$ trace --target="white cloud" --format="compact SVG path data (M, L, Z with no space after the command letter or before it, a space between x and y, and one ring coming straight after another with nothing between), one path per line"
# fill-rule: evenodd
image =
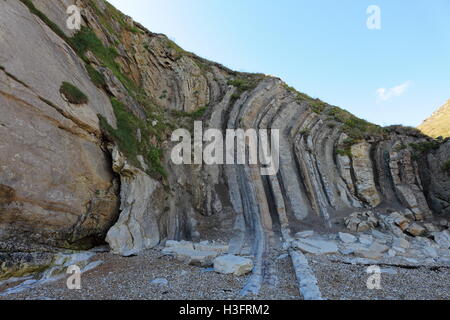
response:
M397 97L402 95L412 86L413 82L412 81L408 81L404 83L389 89L383 88L379 88L376 92L379 101L386 101L394 97Z

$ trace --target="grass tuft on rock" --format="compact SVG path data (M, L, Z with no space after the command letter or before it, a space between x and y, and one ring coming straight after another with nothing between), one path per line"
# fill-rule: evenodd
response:
M353 145L367 137L374 136L382 136L386 133L385 129L355 116L349 112L336 106L332 106L324 102L319 99L315 99L304 93L300 92L284 83L285 88L289 91L295 94L298 102L302 104L306 102L313 112L320 115L327 116L326 120L332 123L333 128L335 126L336 122L341 124L342 130L352 139Z
M431 141L428 141L416 143L410 143L410 147L419 155L422 155L427 154L435 150L439 149L440 145L440 142L435 140Z
M84 104L88 103L88 97L79 89L70 83L66 82L63 82L60 88L60 93L64 95L64 96L70 103L75 104Z
M83 26L69 41L72 46L83 59L87 51L91 51L101 62L104 66L111 70L112 72L131 94L137 92L138 90L132 80L122 73L120 65L115 61L119 54L115 48L105 46L92 30Z
M348 149L336 149L336 151L335 151L337 155L342 156L346 156L350 158L352 158L352 155L351 148L346 148Z
M257 74L255 75L241 76L228 80L228 84L237 88L237 92L232 95L231 98L231 103L233 103L241 97L241 96L244 92L254 90L258 85L263 78L265 76Z
M106 85L106 80L103 74L98 71L92 66L90 64L86 64L86 69L91 80L94 84L96 86L99 88L104 88Z

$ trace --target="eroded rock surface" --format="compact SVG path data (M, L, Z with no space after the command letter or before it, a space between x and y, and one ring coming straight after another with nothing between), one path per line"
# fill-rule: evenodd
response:
M253 267L253 263L252 260L232 255L226 255L216 258L214 261L214 270L219 273L228 274L233 274L237 276L242 276L252 271Z

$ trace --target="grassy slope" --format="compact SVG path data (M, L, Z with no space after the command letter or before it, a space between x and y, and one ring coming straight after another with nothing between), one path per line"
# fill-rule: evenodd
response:
M428 135L435 138L441 136L445 138L450 136L450 100L448 100L446 104L437 111L429 118L422 123L418 128L423 132Z

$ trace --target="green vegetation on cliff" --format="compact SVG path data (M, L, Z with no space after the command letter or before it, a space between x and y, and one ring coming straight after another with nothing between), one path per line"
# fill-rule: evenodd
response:
M228 79L228 84L237 88L237 92L236 93L232 95L231 100L232 103L240 98L241 96L244 92L254 90L258 85L263 78L264 76L260 74L247 74L245 75L239 75L229 80Z
M113 98L111 101L117 121L117 129L115 129L109 124L105 118L99 115L101 127L109 139L117 144L120 150L134 166L144 169L148 174L154 177L165 177L166 173L161 163L162 156L162 152L157 143L159 141L151 141L150 137L155 136L155 132L158 124L153 125L141 120L128 111L121 102ZM145 166L141 164L138 158L139 154L143 156Z
M51 29L55 32L58 36L67 41L68 39L67 37L61 29L43 13L35 7L32 1L30 0L20 0L21 2L27 6L31 13L32 13L37 16Z
M64 95L64 96L68 101L69 102L73 104L86 104L88 101L88 97L79 89L70 83L66 82L63 82L60 88L60 93Z
M374 136L383 136L386 132L383 128L367 121L359 118L347 111L335 106L332 106L318 99L313 98L304 93L297 91L296 89L285 84L285 88L295 94L298 102L301 103L306 103L311 109L315 113L324 117L327 122L329 122L329 127L334 129L335 123L341 124L341 128L350 138L353 145L367 137Z

